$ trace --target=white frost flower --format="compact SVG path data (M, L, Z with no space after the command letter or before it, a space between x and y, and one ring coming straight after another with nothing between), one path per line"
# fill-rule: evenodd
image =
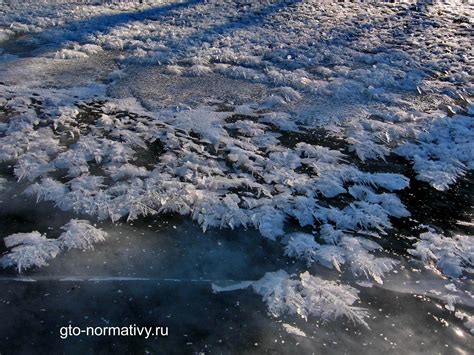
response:
M357 323L368 326L364 319L368 316L368 312L364 309L353 305L358 299L358 292L355 288L332 281L328 281L311 275L307 272L302 273L296 278L289 275L283 270L266 273L263 278L253 283L253 288L256 293L262 296L268 307L269 311L273 316L277 317L287 314L296 314L306 320L310 315L319 318L324 322L336 319L343 316Z
M38 231L27 233L17 233L4 238L4 241L7 248L11 248L10 252L1 257L0 262L3 267L16 267L20 273L24 270L38 265L39 267L48 265L47 261L56 257L60 252L60 243L56 240L47 239L45 235L41 235Z
M94 244L99 242L103 242L107 237L107 233L91 225L88 221L82 220L73 219L61 228L65 230L58 239L62 249L73 249L90 250L94 249Z

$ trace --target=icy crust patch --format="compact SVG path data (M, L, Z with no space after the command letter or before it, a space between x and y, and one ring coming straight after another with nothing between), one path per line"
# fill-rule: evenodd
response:
M10 250L0 258L0 264L4 267L15 267L20 273L24 270L34 267L39 267L48 265L47 261L56 257L61 251L73 249L89 250L93 249L93 244L104 241L108 235L105 232L92 226L89 221L72 219L71 221L62 227L64 231L58 239L50 239L36 231L28 233L19 233L13 234L4 238L5 246Z
M198 76L211 70L248 80L265 81L309 91L331 93L343 99L345 95L367 95L389 100L395 89L414 90L425 75L421 62L427 61L426 70L441 71L447 63L455 62L457 68L464 69L463 49L469 48L469 36L455 36L452 32L453 25L462 32L468 30L470 22L454 21L464 14L468 14L472 7L467 4L449 7L434 5L421 12L415 11L407 5L398 6L366 4L363 8L358 4L326 2L282 2L272 3L259 2L246 4L222 2L227 11L221 11L221 2L197 3L161 14L160 18L151 18L119 24L108 31L98 33L90 40L105 47L122 50L129 61L168 64L178 73L177 66L188 68ZM448 46L452 49L452 56L438 58L446 31L450 34ZM454 80L466 83L469 76L468 72L460 70ZM429 43L417 40L417 35L423 33L430 37ZM409 36L400 28L400 24L405 25L413 36Z
M316 317L322 320L323 323L329 321L342 317L346 317L350 320L368 327L365 318L369 316L368 312L363 308L353 305L358 299L358 290L350 286L341 284L337 282L325 280L311 275L307 272L302 273L297 276L291 276L283 270L266 273L263 278L253 283L252 287L256 293L262 296L268 307L269 312L276 318L285 314L296 315L306 320L310 317ZM304 333L298 333L298 335L304 336Z
M28 194L40 201L51 201L59 208L114 221L164 213L189 215L203 228L255 228L266 238L285 242L285 255L342 272L346 270L359 277L382 283L384 275L394 269L398 261L384 256L378 241L391 227L391 219L409 217L409 213L394 192L408 187L409 180L400 174L363 172L350 163L347 155L314 142L285 143L285 131L298 132L299 127L288 113L270 112L298 102L303 105L306 94L314 102L340 105L342 114L331 120L343 123L331 129L346 141L360 160L383 159L393 151L413 161L417 176L442 191L472 166L472 105L466 110L472 90L472 75L465 54L470 45L467 26L454 20L467 9L464 5L437 15L438 7L429 7L429 16L418 12L415 17L407 7L315 3L255 4L225 3L226 11L216 2L196 3L155 16L137 14L112 17L102 24L86 17L115 14L113 4L89 10L79 6L77 15L59 10L51 22L44 16L51 8L40 9L36 15L21 13L22 23L13 23L12 11L3 20L11 29L0 32L0 38L64 24L69 13L73 23L60 31L45 31L37 37L66 45L48 57L78 62L105 50L120 51L120 63L162 64L167 75L202 77L214 72L232 78L278 86L259 107L241 106L234 111L248 116L231 115L206 106L192 109L183 105L151 113L141 108L134 100L108 101L92 97L104 92L101 86L70 90L31 90L2 86L0 134L0 161L14 166L13 173ZM366 326L367 310L356 306L358 291L351 286L314 277L307 272L292 276L282 270L266 274L261 280L220 287L212 285L215 292L230 291L250 286L263 298L273 316L296 315L304 319L315 317L327 321L343 317ZM45 264L65 249L91 249L107 235L84 221L70 220L59 239L49 239L39 233L15 234L4 239L9 252L1 257L1 264L22 270ZM423 237L411 252L453 277L472 270L472 245L462 235L451 239L439 236ZM285 235L289 222L295 222L311 232ZM285 324L286 331L304 337L300 330ZM458 313L472 329L472 316ZM126 72L117 71L108 78L112 80ZM444 111L433 111L433 100ZM453 29L462 35L446 36Z
M447 276L455 278L459 277L465 272L471 274L474 272L474 240L473 236L463 235L455 235L448 237L433 231L428 231L420 235L420 240L415 243L413 249L408 249L409 253L418 258L428 266L433 266Z
M5 5L3 18L0 25L10 32L44 32L40 34L51 42L66 43L68 52L58 52L60 57L72 57L88 53L73 48L85 45L99 46L107 50L120 51L120 59L125 62L167 65L169 74L176 75L186 74L198 76L213 72L231 77L289 87L303 92L315 94L321 103L336 98L346 110L349 116L354 114L354 106L372 108L364 110L360 118L378 108L385 114L397 119L401 107L420 112L420 102L409 97L419 93L431 97L441 96L441 102L447 102L457 111L456 92L464 91L464 96L472 94L472 76L466 51L471 47L469 30L472 25L472 5L464 3L448 5L437 3L418 10L409 4L358 4L332 2L290 1L241 3L224 1L200 2L154 1L152 5L135 3L109 4L89 6L75 4L21 5ZM275 100L289 101L294 94L276 95Z

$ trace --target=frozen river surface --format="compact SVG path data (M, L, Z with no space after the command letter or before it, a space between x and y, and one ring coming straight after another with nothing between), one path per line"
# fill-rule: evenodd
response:
M158 1L99 4L62 3L0 4L0 238L0 285L0 353L7 353L268 353L388 353L472 354L474 329L473 266L474 77L472 44L474 7L462 1L357 4L325 1L267 1L255 2L217 1ZM61 327L163 326L169 330L166 337L71 336L61 339Z

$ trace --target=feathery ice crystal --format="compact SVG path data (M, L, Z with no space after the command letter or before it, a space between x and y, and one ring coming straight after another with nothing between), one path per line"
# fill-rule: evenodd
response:
M105 232L92 226L88 221L72 219L67 224L62 227L64 231L58 239L50 239L36 231L28 233L19 233L13 234L4 238L5 246L10 250L0 258L0 262L3 267L16 267L20 273L24 270L34 267L39 267L48 265L47 261L56 257L62 250L79 249L84 250L93 249L93 244L104 241L107 236Z
M307 272L302 273L297 277L293 277L289 275L283 270L266 273L263 278L253 283L252 287L263 299L267 304L269 311L272 315L277 317L287 313L290 314L295 314L306 320L311 316L320 318L324 322L330 321L339 317L344 316L353 321L368 326L364 319L368 316L368 312L364 309L353 305L358 299L358 291L352 287L332 281L325 280L311 275Z

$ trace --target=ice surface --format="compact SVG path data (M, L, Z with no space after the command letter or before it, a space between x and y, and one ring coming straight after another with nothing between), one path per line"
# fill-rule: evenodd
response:
M158 1L152 4L126 3L102 4L2 4L0 26L0 156L3 194L69 214L60 233L33 225L14 231L8 223L2 264L35 273L66 249L60 264L75 256L73 249L88 250L106 239L106 233L92 225L97 220L106 223L135 223L178 215L191 217L209 236L255 232L265 238L257 239L288 265L267 265L252 277L212 280L214 292L237 291L250 286L265 299L271 314L286 317L296 315L314 323L346 318L370 326L372 321L359 303L358 285L373 281L380 286L364 289L361 294L378 291L403 270L406 250L451 278L461 277L457 288L464 289L472 272L471 233L446 230L419 234L416 205L407 203L415 178L448 196L473 173L472 70L468 58L473 6L456 2L414 6L404 3L362 6L352 3L297 1L245 3L236 2ZM289 320L283 326L290 336L311 338L313 331ZM449 312L459 312L457 302L465 300L451 289L446 300ZM163 278L138 273L134 280L149 281ZM90 280L133 281L128 279L92 276ZM472 329L470 312L458 316ZM329 281L348 277L347 283Z

